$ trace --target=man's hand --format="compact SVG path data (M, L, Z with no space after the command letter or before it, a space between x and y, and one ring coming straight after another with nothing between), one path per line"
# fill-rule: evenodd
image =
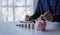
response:
M31 21L31 19L32 21L31 16L26 15L25 20L27 21Z
M44 14L40 16L41 18L47 21L52 21L53 19L52 14L49 12L45 12Z

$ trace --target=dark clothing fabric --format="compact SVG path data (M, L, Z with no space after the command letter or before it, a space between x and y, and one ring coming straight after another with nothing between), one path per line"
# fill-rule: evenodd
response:
M54 21L60 21L60 0L39 0L37 5L35 13L31 16L33 18L31 19L36 19L37 18L42 14L43 14L48 11L52 13L52 15L54 18L53 22Z
M60 13L59 15L53 16L53 22L60 22Z

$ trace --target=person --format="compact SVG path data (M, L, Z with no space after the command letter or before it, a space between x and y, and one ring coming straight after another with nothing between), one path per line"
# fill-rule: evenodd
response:
M60 0L38 0L38 2L35 13L31 16L29 17L32 19L38 19L36 18L40 17L41 13L43 16L43 14L48 11L49 13L50 11L52 18L53 16L53 20L51 21L56 22L60 22ZM46 13L46 14L47 14L48 13ZM49 18L49 17L48 16L48 18ZM27 20L27 19L26 18L26 20Z

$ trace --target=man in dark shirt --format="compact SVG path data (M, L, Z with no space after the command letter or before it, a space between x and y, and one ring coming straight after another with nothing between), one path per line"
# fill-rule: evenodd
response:
M60 0L38 0L38 2L35 13L30 17L33 19L38 19L36 18L40 17L41 14L43 14L48 11L49 12L51 13L53 17L53 21L58 22L60 22Z

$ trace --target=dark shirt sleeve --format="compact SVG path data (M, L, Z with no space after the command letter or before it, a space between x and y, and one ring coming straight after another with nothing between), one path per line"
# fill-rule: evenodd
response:
M51 8L53 13L52 16L56 16L60 14L60 0L59 0L52 1L52 5L50 0L50 2Z
M56 22L60 22L60 0L58 0L58 3L56 7L55 12L53 15L53 21Z

